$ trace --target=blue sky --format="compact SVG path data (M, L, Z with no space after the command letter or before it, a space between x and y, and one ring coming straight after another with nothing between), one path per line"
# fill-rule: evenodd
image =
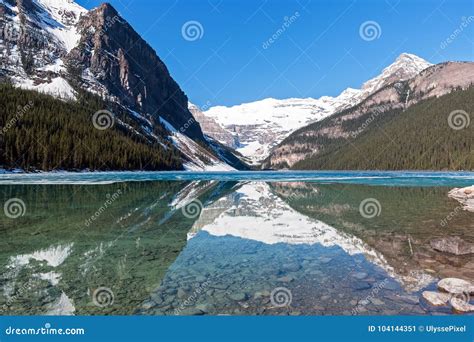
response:
M335 96L348 87L358 88L365 81L376 75L402 52L413 53L433 63L449 60L474 60L474 1L466 0L294 0L108 0L157 52L167 65L172 75L193 102L202 107L221 105L233 105L269 97L277 98ZM89 0L78 0L87 9L98 5L103 1ZM187 23L191 28L196 27L200 34L193 36L191 30L183 35L183 27ZM360 27L367 27L366 34Z

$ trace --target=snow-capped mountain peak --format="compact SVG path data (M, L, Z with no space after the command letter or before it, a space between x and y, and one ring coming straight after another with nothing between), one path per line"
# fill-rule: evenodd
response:
M310 98L296 98L280 99L268 98L257 101L229 107L223 106L215 106L204 112L205 116L216 122L225 130L233 135L237 151L251 159L253 163L257 164L268 156L273 147L277 146L281 141L294 131L309 124L323 119L339 111L356 105L381 88L391 83L411 78L432 64L413 54L403 53L390 65L382 70L381 74L363 84L361 89L347 88L336 97L324 96L318 99ZM224 135L213 136L213 132L206 132L205 126L204 132L224 144L227 142L219 138Z
M421 58L415 55L406 53L402 53L395 61L394 63L383 69L380 75L364 83L362 87L363 92L370 94L380 89L384 86L394 82L408 79L417 75L418 73L432 65L432 64Z

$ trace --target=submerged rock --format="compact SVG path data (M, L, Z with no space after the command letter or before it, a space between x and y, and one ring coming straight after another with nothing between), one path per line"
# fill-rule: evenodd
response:
M400 285L397 283L393 281L389 281L385 283L384 283L383 287L384 289L394 291L400 288Z
M319 258L320 262L326 264L324 263L328 263L333 260L331 259L333 258L328 257L321 257Z
M242 292L236 292L238 293L233 293L229 295L229 298L235 301L242 301L247 299L247 294L246 294Z
M447 293L436 292L432 291L425 291L422 293L422 297L430 304L434 306L439 306L446 305L450 299L451 295Z
M474 244L466 241L457 236L453 237L446 237L434 239L429 242L432 248L438 251L449 253L457 255L464 255L474 253Z
M178 313L181 315L187 316L204 315L204 312L201 310L197 308L185 308Z
M404 302L410 304L418 304L419 302L419 298L417 296L411 295L399 295L398 297Z
M470 282L462 279L456 278L445 278L441 280L440 280L437 285L439 289L439 290L453 294L464 294L462 293L474 294L474 285Z
M196 304L196 309L201 311L206 314L207 312L208 314L211 308L211 305L209 304L198 304L197 306Z
M284 276L277 279L278 281L286 283L293 282L291 281L295 280L295 277L294 277L290 275L286 275L288 276Z
M364 290L369 289L373 286L369 283L364 281L357 281L350 284L351 288L355 290Z
M254 299L259 299L264 297L268 297L272 294L269 291L265 290L261 291L257 291L254 295Z
M183 299L183 298L187 297L187 293L182 289L180 288L179 290L178 288L177 295L179 299Z
M299 264L295 263L288 263L290 264L285 264L281 267L286 271L291 272L295 272L299 270L300 270L301 266Z
M357 279L361 280L367 277L368 275L367 273L363 272L354 272L353 274L352 272L352 277L356 278Z
M376 298L373 298L369 301L371 301L371 303L377 306L381 306L385 305L385 302L381 300Z
M210 284L209 286L214 289L223 290L227 290L229 286L228 284L218 283L212 283L214 284Z

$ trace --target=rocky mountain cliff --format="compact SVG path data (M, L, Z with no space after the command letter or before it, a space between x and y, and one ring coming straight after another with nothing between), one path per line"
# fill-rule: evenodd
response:
M189 102L188 107L189 111L191 112L193 116L199 123L202 129L206 135L222 143L231 148L237 148L239 145L237 138L233 136L230 132L221 127L213 118L205 115L204 114L199 107Z
M129 124L124 124L123 120L117 120L119 125L155 143L164 143L163 139L172 141L175 147L183 153L183 165L192 164L191 169L233 169L222 161L204 136L200 126L188 109L188 98L171 76L167 68L157 54L117 12L111 5L105 4L88 11L70 0L1 0L0 5L1 25L0 38L0 78L24 89L29 89L52 95L58 98L77 101L83 91L92 93L128 112L130 118L138 124L132 130ZM168 128L168 136L160 136L155 133L158 126ZM175 142L180 134L180 143Z
M134 30L130 25L121 18L113 7L108 4L104 4L80 17L77 26L77 30L81 37L78 44L66 57L66 64L77 72L88 88L107 95L119 101L125 106L139 113L145 113L154 118L162 117L178 129L187 124L185 134L191 138L204 139L198 123L194 120L187 107L188 101L187 97L170 75L168 70L156 53Z

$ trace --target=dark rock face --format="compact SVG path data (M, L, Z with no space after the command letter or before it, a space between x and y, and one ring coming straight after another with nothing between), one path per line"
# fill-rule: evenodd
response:
M199 124L193 118L187 107L188 103L187 97L170 75L169 71L153 49L140 37L128 23L121 18L113 7L108 4L104 4L82 16L78 24L78 29L82 37L78 46L71 51L66 58L69 66L79 67L81 73L90 73L90 75L101 84L94 86L107 88L108 95L116 98L124 105L140 113L149 114L156 119L160 116L169 122L178 130L187 123L185 133L192 138L204 140Z
M238 138L233 136L232 134L220 126L215 120L208 116L204 115L200 108L193 104L189 104L188 107L194 118L199 122L202 129L205 134L210 137L224 143L228 146L232 148L238 148L239 144Z

